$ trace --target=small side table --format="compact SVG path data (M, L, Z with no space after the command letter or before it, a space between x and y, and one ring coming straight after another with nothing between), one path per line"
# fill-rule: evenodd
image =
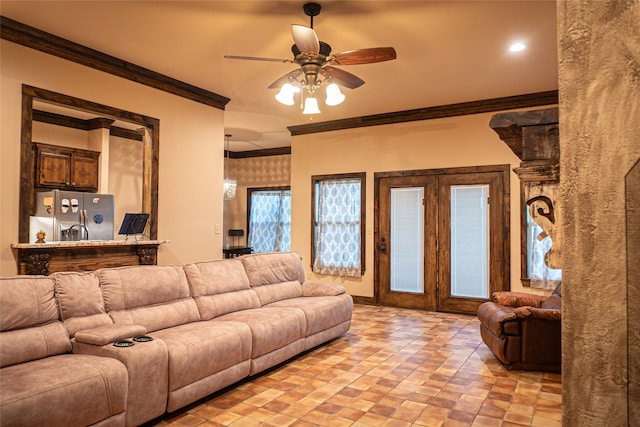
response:
M243 255L250 254L252 253L252 249L251 247L241 246L231 246L231 247L223 249L223 254L224 258L234 258Z

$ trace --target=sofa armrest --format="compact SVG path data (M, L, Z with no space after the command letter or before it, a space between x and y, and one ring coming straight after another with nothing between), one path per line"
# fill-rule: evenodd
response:
M505 335L518 335L520 330L518 324L518 319L513 309L493 302L485 302L480 305L478 309L477 315L482 325L495 335L499 337ZM505 326L506 324L512 324L506 327Z
M306 282L302 285L303 297L324 296L335 296L340 295L346 293L346 290L343 286L331 283L315 282Z
M532 317L543 320L561 321L561 310L555 309L544 309L532 307L525 306L523 307L518 307L513 311L518 318L523 318Z
M96 345L100 346L125 339L146 334L147 331L145 327L139 325L123 324L110 324L80 331L75 334L75 340L82 343Z
M529 306L539 308L542 303L546 298L545 296L531 294L520 292L494 292L492 295L492 301L507 307L514 307Z

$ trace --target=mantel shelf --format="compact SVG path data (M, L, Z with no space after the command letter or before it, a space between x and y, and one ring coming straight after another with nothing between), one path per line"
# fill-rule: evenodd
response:
M47 275L55 272L66 271L91 271L103 268L136 265L157 265L157 250L159 245L169 243L169 240L139 240L131 239L126 241L121 240L100 241L96 240L80 241L68 241L41 243L15 243L11 244L17 263L19 275Z

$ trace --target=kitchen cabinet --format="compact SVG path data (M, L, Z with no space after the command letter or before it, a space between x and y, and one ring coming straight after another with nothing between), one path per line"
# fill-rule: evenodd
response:
M36 151L36 186L43 188L52 188L64 190L91 191L97 191L98 185L98 173L100 152L52 145L40 143L34 143Z

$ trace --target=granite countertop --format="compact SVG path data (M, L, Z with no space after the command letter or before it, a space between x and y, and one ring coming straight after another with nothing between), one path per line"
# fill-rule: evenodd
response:
M158 245L168 243L168 240L136 240L132 238L126 241L124 240L93 240L71 241L57 241L42 243L12 243L10 247L18 249L31 249L54 248L92 247L101 246L121 246L144 245Z

